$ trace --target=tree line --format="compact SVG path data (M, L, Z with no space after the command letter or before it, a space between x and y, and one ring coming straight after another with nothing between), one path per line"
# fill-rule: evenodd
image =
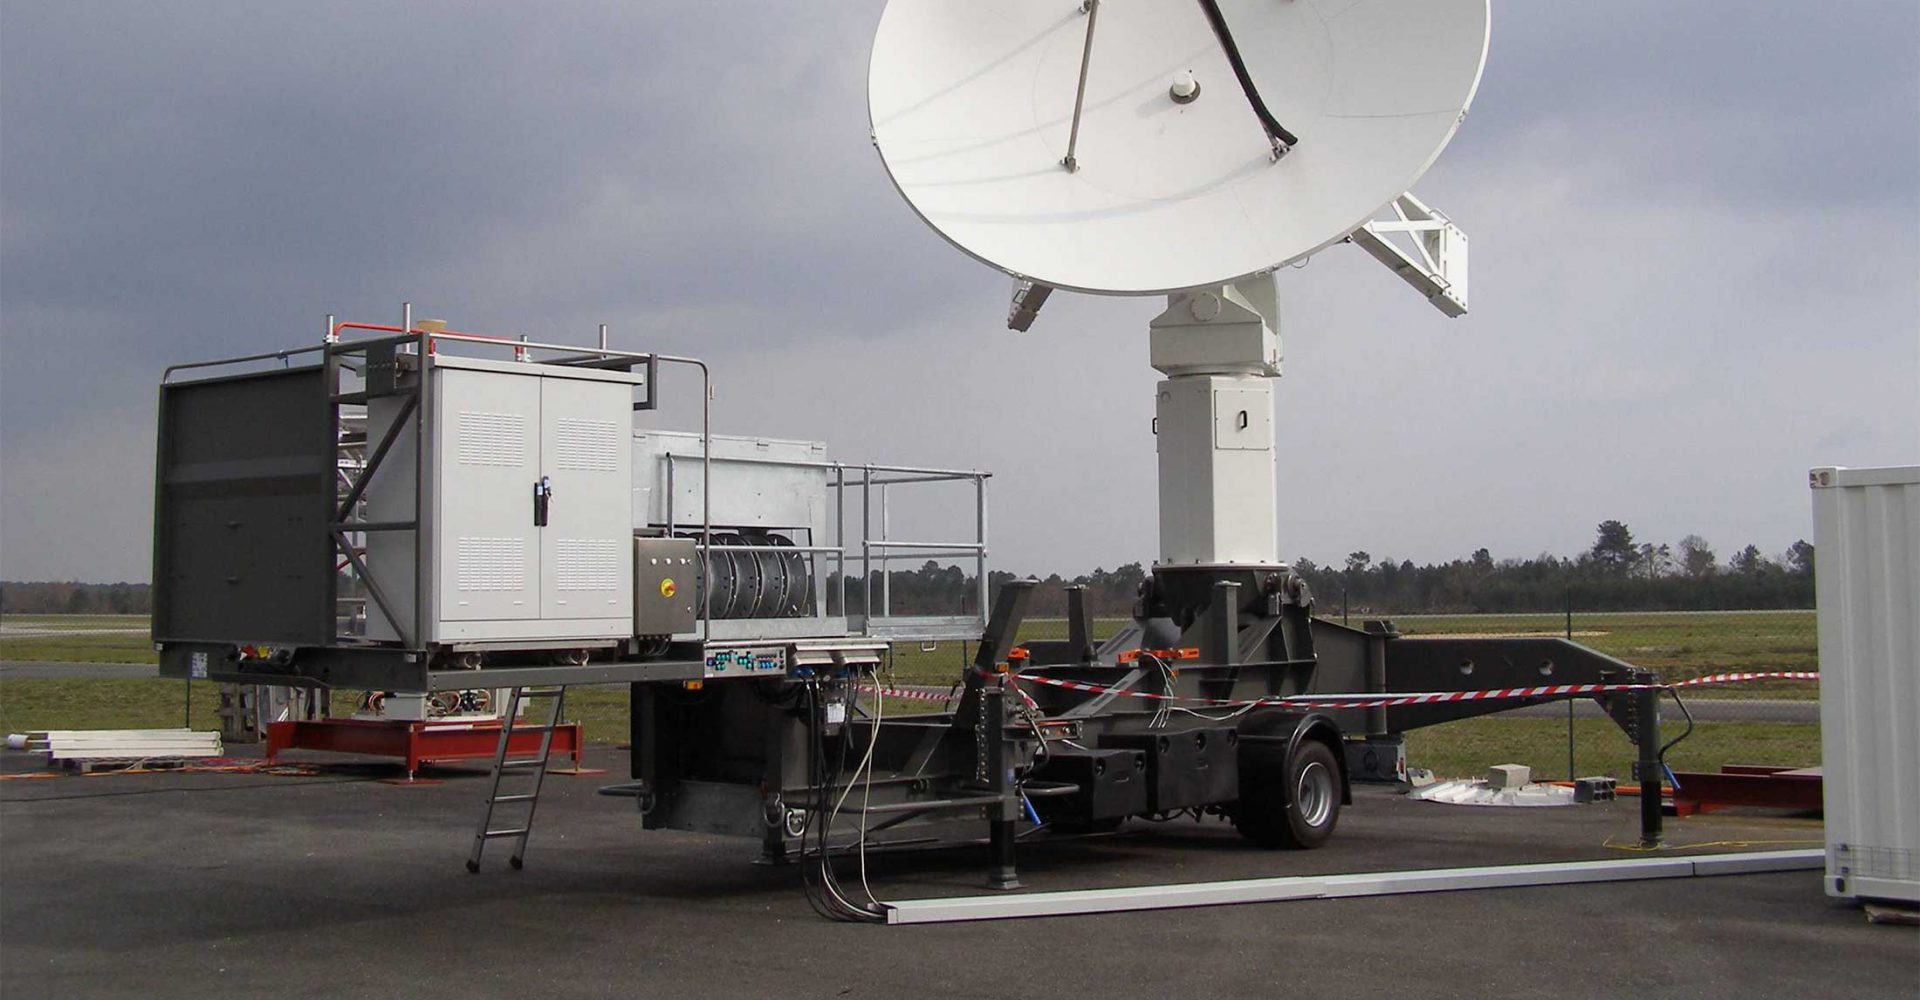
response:
M1814 546L1801 539L1775 558L1749 543L1723 561L1703 537L1688 534L1676 544L1637 542L1626 523L1610 519L1597 525L1595 543L1586 551L1568 559L1545 554L1528 559L1494 560L1484 547L1465 559L1422 566L1355 551L1339 566L1322 566L1303 558L1294 565L1319 595L1322 615L1337 612L1341 606L1371 612L1534 612L1572 609L1594 611L1725 610L1800 609L1814 606Z
M1578 611L1739 610L1800 609L1813 607L1814 547L1802 539L1777 556L1769 556L1750 543L1723 560L1703 537L1690 534L1673 544L1637 541L1626 523L1608 519L1597 526L1594 545L1577 556L1495 560L1485 547L1465 558L1422 565L1356 550L1339 565L1323 565L1303 556L1291 564L1316 594L1318 614L1512 613L1561 611L1569 606ZM1055 574L1040 580L1028 614L1049 618L1065 615L1067 586L1083 586L1092 613L1105 618L1129 615L1147 568L1130 562L1112 571L1102 569L1070 578ZM891 576L891 611L897 615L970 613L978 601L972 577L959 568L929 561L916 571L896 570ZM857 577L849 580L847 605L858 613L866 595ZM875 610L882 608L883 579L877 571L870 582ZM1017 577L996 570L988 575L991 590ZM829 583L830 599L839 585L835 577Z
M1320 615L1371 614L1543 612L1571 607L1577 611L1735 610L1811 608L1813 603L1814 547L1802 539L1775 557L1750 544L1722 559L1700 535L1688 535L1673 544L1637 541L1626 523L1610 519L1597 525L1594 545L1577 556L1495 560L1485 547L1463 559L1420 565L1356 550L1339 565L1323 565L1303 556L1292 564L1316 594ZM979 600L973 577L959 567L929 561L916 570L895 570L888 579L876 571L865 588L857 576L847 580L847 606L856 613L865 608L869 586L878 612L889 589L891 613L898 615L972 614ZM150 585L129 583L0 582L0 610L9 613L150 613ZM1067 586L1084 586L1090 610L1100 617L1127 617L1148 570L1139 562L1070 577L1052 574L1039 582L1028 614L1045 618L1065 615ZM829 611L838 612L839 579L830 573L827 585ZM990 590L1016 578L1015 574L997 570L989 573Z
M147 614L151 612L151 589L149 584L120 582L108 584L42 581L26 582L0 581L0 613L27 614Z

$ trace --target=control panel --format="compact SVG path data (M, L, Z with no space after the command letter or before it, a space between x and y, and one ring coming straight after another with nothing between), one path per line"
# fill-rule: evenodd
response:
M704 677L711 679L769 676L782 676L787 674L789 665L788 651L786 645L714 646L709 645L705 661Z
M633 633L638 636L666 636L690 632L695 629L695 603L698 593L699 561L696 541L689 539L637 536L633 540Z

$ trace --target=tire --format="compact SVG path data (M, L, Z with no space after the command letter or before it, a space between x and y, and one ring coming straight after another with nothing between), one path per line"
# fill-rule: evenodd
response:
M1240 797L1233 809L1234 826L1248 841L1265 848L1310 849L1320 847L1332 834L1338 822L1341 800L1340 772L1332 751L1318 739L1304 739L1289 758L1281 747L1245 744L1240 765Z

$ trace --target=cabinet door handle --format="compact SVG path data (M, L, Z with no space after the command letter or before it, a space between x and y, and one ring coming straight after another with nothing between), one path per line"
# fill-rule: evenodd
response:
M1248 410L1239 411L1237 419L1238 429L1243 430L1248 429L1250 420Z
M553 491L548 477L543 476L533 484L533 522L535 527L544 527L548 525L550 505Z

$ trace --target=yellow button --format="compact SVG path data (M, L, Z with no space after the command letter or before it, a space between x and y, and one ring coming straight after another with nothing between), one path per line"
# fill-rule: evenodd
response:
M660 593L663 597L670 598L675 595L677 588L675 582L670 578L666 578L660 584L659 589Z

